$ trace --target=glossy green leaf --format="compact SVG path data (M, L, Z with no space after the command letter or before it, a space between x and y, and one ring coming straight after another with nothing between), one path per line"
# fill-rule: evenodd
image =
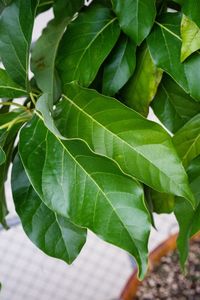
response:
M62 39L58 54L58 69L63 83L70 82L76 79L81 84L88 87L94 79L101 65L112 49L118 38L120 33L120 29L117 20L113 15L109 8L94 4L80 13L78 17L69 25L67 30Z
M23 87L28 88L29 54L32 32L35 14L35 12L38 2L37 0L15 0L8 6L4 9L0 17L0 56L5 67L10 77L17 83Z
M35 116L31 123L21 130L19 149L22 160L31 182L38 193L47 206L65 217L69 217L74 223L80 226L86 227L93 231L105 240L128 251L130 253L136 257L140 270L140 276L143 277L147 267L147 244L150 228L150 224L149 215L144 203L143 190L139 183L123 174L114 162L104 157L99 156L89 150L85 143L79 140L74 140L62 141L48 130L40 119Z
M86 141L95 152L109 157L117 162L123 170L125 172L157 190L163 192L173 193L186 197L189 201L193 202L191 194L188 185L186 175L174 148L170 137L164 129L159 125L144 118L134 111L128 108L113 98L107 97L100 94L93 90L83 88L74 83L66 85L66 94L58 106L57 116L55 116L60 133L70 138L80 138Z
M196 198L197 204L198 204L195 210L191 208L185 200L181 198L176 198L175 213L176 217L179 224L179 234L177 244L179 251L180 259L183 269L188 255L189 243L189 238L200 230L200 192L199 188L200 184L200 156L192 161L188 169L188 172L191 188Z
M180 28L182 15L179 13L167 13L160 18L154 27L152 32L147 40L152 57L156 65L161 68L165 71L188 93L194 98L200 102L200 88L199 90L200 75L199 71L200 65L200 55L197 53L183 63L181 63L180 59L180 55L181 51L182 41L180 37Z
M103 94L112 96L116 94L124 85L128 80L133 73L135 68L136 60L135 55L136 47L134 43L126 36L122 35L119 40L109 58L106 64L104 69L103 80Z
M155 0L127 0L124 3L124 0L112 0L113 8L119 20L120 25L123 31L138 45L144 40L149 33L153 25L154 21L156 15Z
M183 14L181 25L181 35L182 41L181 56L181 60L182 62L189 56L194 52L200 49L200 28L192 21L184 15Z
M170 131L174 133L178 130L188 121L197 114L200 113L200 103L195 101L173 80L165 74L158 88L157 93L151 105L153 109L155 114L159 119L165 126Z
M0 165L1 165L5 162L6 158L5 152L3 150L1 146L0 147Z
M14 82L13 81L8 75L6 71L2 69L0 69L0 97L3 98L3 97L8 98L16 98L20 97L25 96L27 95L27 91L18 85Z
M37 84L42 91L49 94L49 99L51 96L51 103L53 106L53 100L58 98L60 93L58 84L56 79L55 68L55 61L58 48L61 39L68 24L73 16L79 9L83 5L84 1L82 0L76 0L75 5L69 0L65 1L59 0L54 4L55 18L50 21L47 26L43 31L40 37L34 45L32 52L32 70L35 76Z
M137 61L136 69L133 75L123 89L121 93L122 98L127 105L140 113L145 116L147 116L149 111L149 104L153 99L156 93L159 84L162 77L162 70L156 67L151 57L148 47L147 47L146 43L138 50Z
M23 228L27 235L35 245L47 254L54 257L61 259L70 264L72 263L79 253L86 240L86 229L79 228L70 222L69 219L60 216L49 209L42 201L36 193L30 183L19 158L17 157L14 162L12 173L12 191L16 210L21 220Z
M190 162L191 161L200 154L200 114L198 114L189 121L177 132L176 133L173 138L173 142L179 155L182 160L184 165L187 166Z

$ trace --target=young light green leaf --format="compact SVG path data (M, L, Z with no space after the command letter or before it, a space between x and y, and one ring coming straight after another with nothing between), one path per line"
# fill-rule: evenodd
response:
M198 71L200 67L200 55L196 53L189 59L182 64L180 60L180 55L181 51L182 41L180 37L180 27L182 15L178 13L167 13L160 18L154 27L152 32L147 40L151 55L156 65L161 68L166 72L188 93L196 100L200 101L200 91L199 86L200 78L200 74Z
M181 57L181 62L182 62L189 56L194 52L200 49L200 28L191 20L184 15L183 14L181 25L181 36L182 40Z
M179 224L179 234L177 242L178 250L179 250L180 260L182 267L184 270L185 263L188 255L189 243L189 238L200 230L200 192L199 188L200 184L200 156L192 161L188 169L188 172L191 188L196 198L198 204L195 210L191 208L191 206L182 198L177 198L175 203L175 213L177 220Z
M155 114L159 119L165 126L170 131L174 133L178 130L188 121L197 114L200 113L200 103L195 101L173 80L165 74L158 88L157 93L151 105Z
M126 0L126 3L124 3L124 0L112 0L113 8L119 20L120 25L123 31L138 45L144 40L149 33L153 25L155 19L156 13L155 0Z
M178 131L176 133L173 137L173 142L179 155L182 160L183 164L186 166L196 157L200 154L200 114L198 114L190 120Z
M56 212L68 218L77 225L89 228L105 240L128 251L130 254L134 255L138 263L141 277L145 274L147 266L147 244L150 228L150 223L149 214L145 206L142 186L131 178L124 175L119 169L116 164L107 158L99 156L89 150L85 143L80 140L71 140L63 141L49 131L40 119L34 117L31 123L21 130L19 147L20 153L24 166L32 184L46 205Z
M21 87L12 80L4 69L0 69L0 97L3 98L16 98L20 97L25 96L27 95L27 91Z
M148 48L146 44L142 44L144 45L139 49L137 60L136 69L133 75L125 86L122 90L120 94L121 94L122 98L127 105L143 115L147 117L149 110L149 104L153 99L155 95L162 76L163 71L156 67L152 59Z
M29 61L29 54L32 32L34 20L36 9L38 2L37 0L15 0L8 6L4 9L0 17L0 56L5 67L10 77L17 83L21 86L28 89L29 85L28 81Z
M128 80L133 73L135 68L136 60L135 55L136 47L134 43L126 36L122 35L119 40L115 47L111 53L106 65L105 65L103 77L103 89L102 87L103 94L112 96L116 94L124 85Z
M32 242L49 256L55 257L63 260L69 264L71 264L78 255L86 240L86 229L75 226L70 220L55 213L47 207L36 193L30 183L20 160L17 156L14 161L12 172L12 192L16 210L21 220L25 232Z
M62 39L59 49L57 66L63 83L72 82L70 81L77 80L81 84L88 87L94 79L101 65L112 49L118 38L120 33L120 29L116 17L114 17L110 9L102 6L93 4L88 8L80 13L78 17L70 24Z
M87 142L88 144L96 153L107 156L117 162L126 173L136 178L155 189L161 192L172 193L186 197L189 201L193 202L191 193L189 188L185 171L175 150L170 136L162 127L155 123L144 118L133 110L128 108L113 98L107 97L100 94L93 90L83 88L74 83L66 84L65 95L60 103L59 102L57 113L55 111L55 118L57 121L57 126L61 133L69 138L80 138Z
M1 165L5 162L6 158L5 152L4 151L0 145L0 165Z

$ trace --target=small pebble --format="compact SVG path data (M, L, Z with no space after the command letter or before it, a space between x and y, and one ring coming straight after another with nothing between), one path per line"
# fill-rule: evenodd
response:
M182 275L179 264L179 259L177 251L171 252L166 256L161 258L161 263L156 267L147 276L138 290L137 295L134 299L137 300L200 300L200 241L192 241L190 248L190 252L187 265L187 275Z

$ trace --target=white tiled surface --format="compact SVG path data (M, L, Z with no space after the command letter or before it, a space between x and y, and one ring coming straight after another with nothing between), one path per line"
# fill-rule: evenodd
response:
M87 242L80 255L74 263L70 266L61 261L48 257L35 247L28 239L23 232L21 225L11 229L7 232L3 231L0 234L0 281L4 284L0 296L0 300L92 300L106 300L117 299L124 285L131 273L132 269L130 258L127 253L102 241L91 233L89 234ZM150 249L152 249L170 233L172 221L170 217L163 215L161 218L157 216L156 221L160 228L159 232L153 231L151 237Z
M61 261L48 257L36 248L27 238L24 234L20 226L5 232L1 232L0 237L0 280L3 286L0 296L1 300L72 300L101 300L112 299L118 296L127 278L131 273L132 268L129 257L124 252L101 241L92 234L90 234L86 245L75 262L70 266Z

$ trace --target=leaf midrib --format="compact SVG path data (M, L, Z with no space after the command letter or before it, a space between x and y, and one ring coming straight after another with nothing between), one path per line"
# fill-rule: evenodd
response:
M74 102L65 95L63 93L63 97L73 105L84 114L89 118L95 123L99 126L101 127L110 134L110 132L105 126L100 123L95 119L93 119L91 115L88 114ZM151 163L154 167L158 169L158 167L151 161L145 157L142 153L138 151L138 152L129 144L123 139L119 137L119 136L112 132L111 132L115 138L116 138L122 141L122 143L126 144L129 148L133 149L133 151L142 156L144 159L145 160ZM169 177L168 177L166 173L164 173L160 168L159 171L163 174L172 182L176 185L177 185L177 183L174 181ZM181 189L183 192L185 194L184 190L182 189ZM179 189L180 189L180 186L178 184ZM141 178L140 180L142 181ZM133 174L132 176L134 176Z
M117 17L116 17L112 19L107 23L107 24L103 26L101 30L97 32L97 33L90 42L85 49L82 54L79 60L76 65L76 67L73 73L73 78L76 78L77 70L78 70L82 60L88 50L94 42L105 29L116 20L117 20Z
M18 88L10 86L6 86L0 85L0 89L5 89L14 90L18 91L23 92L26 94L27 94L27 91L20 88Z
M127 228L124 224L124 223L121 218L118 214L115 208L112 204L108 197L107 196L98 184L90 175L82 166L70 152L65 146L61 140L55 135L53 135L57 140L59 142L63 149L64 150L68 153L71 158L75 163L75 165L78 165L86 175L95 185L105 198L110 205L113 210L123 226L123 228L125 228L128 234L128 235L132 241L134 245L136 252L137 250L139 260L142 266L141 256L140 258L140 252L138 252L138 250L136 246L135 240L130 234ZM47 128L47 132L46 141L49 133L51 134L53 134L49 132ZM40 115L40 117L43 122L43 119Z
M193 140L192 138L192 143L187 150L183 157L183 161L187 161L187 157L191 151L194 146L195 148L195 145L198 141L200 138L200 132Z

